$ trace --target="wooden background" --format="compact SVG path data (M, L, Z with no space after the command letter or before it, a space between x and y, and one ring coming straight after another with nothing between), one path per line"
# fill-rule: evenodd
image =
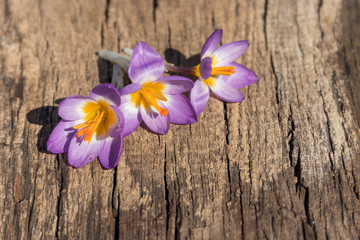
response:
M360 0L231 0L227 1L191 0L170 1L162 0L91 0L0 0L0 156L0 239L226 239L356 239L360 237L360 209L359 198L360 176L359 146L360 100ZM251 46L238 62L247 66L259 75L259 82L244 89L245 101L239 104L226 104L213 98L197 123L190 126L172 125L168 134L163 136L152 134L141 128L125 139L124 152L116 169L104 171L97 160L81 169L75 169L66 165L66 156L46 153L46 142L51 131L59 120L57 113L58 104L63 98L77 94L87 95L93 87L111 79L112 65L94 54L101 49L119 51L125 47L134 47L138 41L145 41L170 62L182 65L196 65L203 42L216 28L224 28L223 43L247 39Z

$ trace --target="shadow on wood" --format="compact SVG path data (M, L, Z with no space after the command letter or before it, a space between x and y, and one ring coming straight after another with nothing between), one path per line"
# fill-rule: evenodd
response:
M43 106L45 107L40 107L32 110L27 113L26 117L28 121L29 122L33 124L42 125L41 129L37 135L37 147L39 152L48 153L46 145L51 132L55 128L56 124L60 121L60 117L58 115L58 107L56 106ZM55 101L59 103L64 99L59 99Z

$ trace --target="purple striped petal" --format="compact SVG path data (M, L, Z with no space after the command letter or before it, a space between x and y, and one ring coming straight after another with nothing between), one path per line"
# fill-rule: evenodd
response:
M198 79L195 83L194 86L190 92L190 101L194 108L197 115L199 116L199 115L205 108L207 104L209 97L210 93L209 92L209 88L202 80Z
M94 87L90 93L90 97L98 101L100 100L105 101L112 105L119 106L121 102L119 91L111 84L109 83L104 83L106 84L101 84Z
M168 109L170 117L170 121L171 123L180 124L191 124L197 122L197 115L189 99L182 94L177 94L175 95L166 95L164 96L168 99L167 100L164 104L167 109Z
M161 78L164 72L165 68L165 64L163 58L150 46L143 42L140 42L135 46L134 50L129 67L128 74L133 83L138 83L140 84L144 82L154 81L159 78Z
M228 83L220 79L215 79L214 78L213 83L210 87L210 88L216 97L226 102L240 102L244 100L244 95L236 88L235 88Z
M220 43L220 40L221 42L223 32L222 29L218 29L220 30L216 30L206 41L202 48L201 55L201 59L205 57L211 56L211 55L215 50Z
M149 129L155 133L160 134L165 134L168 132L170 125L170 118L168 113L166 116L161 116L159 112L156 111L151 108L145 109L142 105L140 108L140 113L143 120L146 125ZM163 108L166 107L159 103L159 106Z
M194 84L192 80L188 78L179 76L168 76L159 79L156 81L154 82L159 82L163 84L164 85L164 89L162 91L163 93L172 94L176 94L188 91L194 86Z
M137 83L134 83L130 84L124 87L120 90L120 94L123 95L131 94L132 93L136 92L142 88L142 85Z
M95 159L99 154L105 142L106 141L102 140L98 141L95 136L91 139L90 143L87 141L82 141L80 137L79 139L76 134L75 134L72 139L69 146L68 157L69 164L74 167L78 168L82 167L86 165Z
M128 101L122 103L119 108L120 110L123 114L124 118L124 126L122 132L122 136L125 137L127 136L136 130L141 123L142 121L139 108L135 106L135 105L132 101Z
M221 79L225 81L235 88L242 88L254 83L258 82L258 76L253 72L251 70L240 64L234 62L230 65L235 67L235 73L230 76L222 76L224 75L217 76Z
M107 138L101 151L100 150L99 158L100 162L104 168L109 169L113 168L117 165L121 155L123 147L123 142L122 137L121 135L114 138Z
M211 76L212 70L212 61L211 57L206 57L201 60L200 67L199 67L201 78L205 80L209 78Z
M76 130L72 127L76 125L76 122L72 121L61 120L54 129L51 134L48 140L47 145L47 150L53 153L63 153L68 151L69 145L71 140Z
M114 113L116 117L115 123L109 126L109 134L111 137L115 137L120 135L123 129L124 125L124 117L122 113L118 108L114 106L110 106L110 108Z
M237 41L226 44L221 46L214 51L212 55L214 57L213 62L214 62L214 66L213 67L219 66L219 67L228 65L229 64L237 59L246 51L249 46L249 42L246 40L242 40L244 41Z
M89 102L96 102L95 100L90 97L86 96L77 95L73 96L72 96L65 99L60 103L58 112L59 116L65 120L72 121L83 119L86 115L83 110L83 107Z

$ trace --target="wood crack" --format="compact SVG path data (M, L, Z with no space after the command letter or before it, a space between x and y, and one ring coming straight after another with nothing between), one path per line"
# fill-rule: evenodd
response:
M174 155L174 170L176 177L176 183L177 185L175 193L177 193L176 196L176 202L174 203L176 207L175 208L175 218L174 216L175 222L174 237L179 237L180 235L180 230L182 222L182 218L180 202L180 186L179 187L180 178L177 171L177 161L176 152ZM176 146L174 146L174 149L176 149ZM191 175L191 172L190 173Z
M319 30L320 28L321 38L323 42L324 40L324 34L323 30L321 26L321 9L323 5L323 0L319 0L318 5L317 12L318 18Z
M331 134L330 125L330 120L328 114L326 110L324 97L323 96L321 88L319 91L320 98L321 96L323 109L325 116L326 120L326 124L328 136L329 143L330 149L331 150L329 153L329 159L331 167L331 171L334 173L335 172L334 159L335 149L334 151L334 146Z
M240 204L241 222L241 235L242 239L245 239L245 219L244 212L243 208L244 210L243 201L243 189L241 188L241 184L239 183L240 187L240 194L239 198ZM239 181L240 182L241 181L240 174L240 170L238 173Z
M114 232L115 239L119 239L120 231L119 224L120 226L120 194L117 190L117 183L118 179L117 178L118 170L118 166L114 168L113 177L112 199L112 203L113 215L115 219L115 223Z
M165 200L166 204L165 205L166 211L165 216L166 226L166 230L167 236L169 233L169 224L171 212L170 209L170 204L171 206L169 199L169 192L167 178L167 153L166 144L165 142L164 157L164 162L163 175L164 186Z
M104 14L104 21L101 25L100 34L100 40L101 48L104 48L104 43L105 39L103 38L105 38L104 34L105 28L107 25L109 17L109 9L111 1L112 0L106 0L106 2Z
M108 22L109 17L109 13L110 1L112 0L106 0L106 4L105 11L104 16L105 14L105 24L109 23Z
M158 6L158 0L153 0L153 9L152 13L154 26L154 30L155 34L157 32L156 19L156 13Z
M265 0L264 9L263 20L264 24L263 25L263 29L265 41L266 50L268 50L268 46L267 33L266 29L267 25L267 21L268 5L268 1L270 0ZM272 67L275 74L275 72L273 66L273 62L272 64Z
M215 20L215 16L214 11L211 11L211 20L212 28L215 28L216 24Z
M279 106L280 104L279 89L278 84L279 86L279 79L275 69L272 53L270 53L270 61L272 73L274 74L275 78L275 92L276 102ZM279 115L279 112L278 115L278 119L281 119Z
M295 133L295 125L294 121L292 117L292 109L290 105L290 114L288 117L288 121L290 124L290 128L288 129L287 138L291 140L288 141L289 149L289 157L290 165L293 166L294 166L295 161L293 161L293 156L295 145L294 147L295 136L294 131ZM298 162L298 158L296 162ZM296 176L297 176L296 172L295 175Z
M60 160L61 161L63 160L61 159L60 158L58 154L56 157L58 164L58 171L60 171L59 192L57 201L56 214L57 218L56 223L56 229L55 236L58 240L60 237L60 226L61 208L61 204L62 192L64 184L64 180L62 171L60 166L61 166Z

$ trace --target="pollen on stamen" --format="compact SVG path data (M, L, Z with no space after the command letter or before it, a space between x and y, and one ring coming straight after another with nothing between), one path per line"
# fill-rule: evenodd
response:
M160 111L159 111L161 116L167 116L168 112L168 109L162 108L161 107Z

